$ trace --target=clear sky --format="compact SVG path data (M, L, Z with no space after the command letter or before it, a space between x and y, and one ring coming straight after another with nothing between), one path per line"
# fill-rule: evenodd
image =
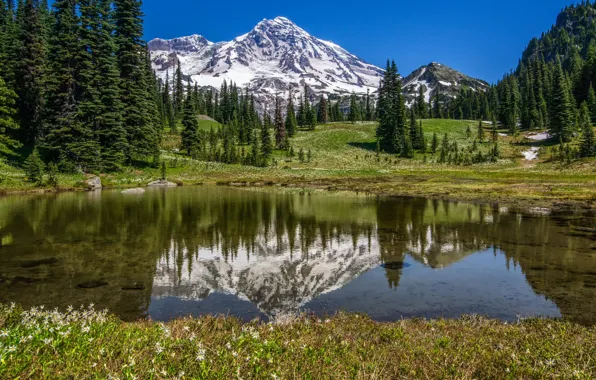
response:
M158 37L167 39L199 33L212 42L228 41L251 30L261 19L285 16L314 36L334 42L368 62L384 67L387 58L395 59L401 74L406 75L418 67L434 61L448 65L468 75L492 82L499 80L505 72L515 68L523 50L531 38L548 30L555 21L557 14L575 0L399 0L355 1L351 0L283 1L261 0L244 1L234 0L144 0L145 24L145 36L147 40Z

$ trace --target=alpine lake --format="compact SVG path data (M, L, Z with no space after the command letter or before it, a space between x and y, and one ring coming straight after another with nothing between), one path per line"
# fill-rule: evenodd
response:
M164 321L189 315L224 314L245 320L266 319L302 312L325 316L341 311L365 313L377 321L392 321L412 317L434 318L478 314L507 321L530 317L561 317L585 325L596 325L596 215L587 211L554 211L543 209L513 209L495 205L462 203L413 198L395 198L349 193L290 189L282 190L206 186L148 190L142 194L122 194L118 190L42 195L19 195L0 198L0 302L60 309L92 304L98 309L107 309L124 320L147 318Z

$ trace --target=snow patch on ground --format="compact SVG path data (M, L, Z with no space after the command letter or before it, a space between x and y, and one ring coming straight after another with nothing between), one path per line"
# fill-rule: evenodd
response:
M548 139L551 138L550 134L547 132L542 132L538 133L532 133L525 136L527 138L536 141L543 141Z
M523 152L522 153L523 157L524 155L525 160L530 161L537 160L538 158L539 147L531 147L530 149Z

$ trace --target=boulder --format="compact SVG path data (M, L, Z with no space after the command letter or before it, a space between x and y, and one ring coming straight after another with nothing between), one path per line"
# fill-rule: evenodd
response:
M145 189L141 188L130 188L132 189L127 189L122 191L121 194L143 194L145 191Z
M159 180L151 182L146 186L150 187L177 187L177 184L166 180Z
M95 176L86 180L85 183L88 189L91 190L97 190L102 189L102 185L100 177L96 176Z

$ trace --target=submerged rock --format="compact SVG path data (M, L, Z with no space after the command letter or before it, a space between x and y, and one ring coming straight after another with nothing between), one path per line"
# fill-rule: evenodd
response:
M78 288L85 289L92 289L101 287L109 285L108 284L108 283L102 280L93 280L95 281L90 281L82 283L77 285Z
M176 187L179 186L175 183L165 180L158 180L152 182L147 185L149 187Z
M133 188L131 189L127 189L122 191L121 194L143 194L145 191L145 189L141 188Z
M58 261L55 257L51 257L51 258L42 259L38 260L34 260L25 262L20 266L23 268L32 268L37 267L43 265L52 265L57 263Z
M85 183L88 189L91 190L98 190L102 189L102 185L100 177L96 176L95 176L86 180Z

